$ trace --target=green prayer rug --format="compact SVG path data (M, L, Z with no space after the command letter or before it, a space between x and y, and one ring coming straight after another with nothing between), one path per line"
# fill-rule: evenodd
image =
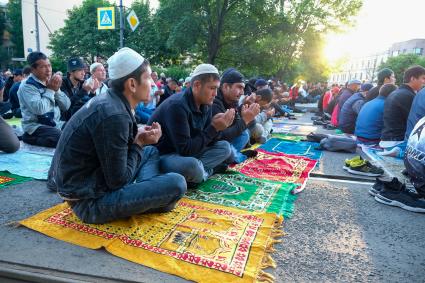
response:
M272 133L271 136L282 140L289 141L298 142L300 141L305 137L296 135L291 134L279 133Z
M23 177L18 175L12 174L6 171L0 171L0 188L2 188L9 185L12 185L22 183L30 180L33 178Z
M294 202L297 196L290 192L299 186L299 184L278 182L252 178L237 172L230 172L225 174L217 174L212 176L205 182L201 184L195 189L189 189L186 194L186 197L197 200L227 206L258 212L265 212L274 213L290 218L294 210Z

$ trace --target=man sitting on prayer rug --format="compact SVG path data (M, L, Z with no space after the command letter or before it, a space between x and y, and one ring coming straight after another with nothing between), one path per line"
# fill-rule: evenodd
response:
M134 109L140 101L148 102L151 86L151 69L147 60L130 48L122 48L108 60L109 72L111 83L107 95L97 96L89 101L77 112L72 116L64 129L55 152L49 174L48 185L49 189L57 191L62 198L68 202L77 216L85 223L104 223L142 213L171 211L186 191L186 183L181 175L174 173L162 174L159 170L159 155L156 148L148 145L157 143L162 134L160 124L154 123L150 126L138 128L133 113Z
M238 107L238 102L240 98L244 93L245 84L243 75L234 68L231 68L223 72L223 73L217 95L214 100L214 103L212 107L212 114L224 113L228 109L235 109L235 117L231 126L221 132L218 138L220 140L225 140L230 143L235 157L235 162L238 163L243 162L247 157L256 156L256 151L250 151L241 153L241 151L249 141L249 132L247 128L250 123L255 123L254 119L260 113L260 107L258 103L244 104Z
M226 140L215 141L221 132L232 124L235 114L235 109L229 109L212 117L212 105L220 83L218 70L215 66L208 64L199 64L192 73L191 86L179 95L173 95L161 104L152 115L148 123L150 125L155 122L159 122L163 128L163 134L156 146L161 154L161 169L167 172L175 172L183 175L188 183L198 184L206 180L213 173L225 170L228 164L234 160L230 144Z

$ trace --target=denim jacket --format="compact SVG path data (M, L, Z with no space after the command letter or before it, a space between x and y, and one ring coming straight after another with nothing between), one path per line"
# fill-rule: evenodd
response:
M87 102L78 112L73 115L66 125L59 140L49 173L49 188L57 190L60 196L67 200L78 200L99 198L108 192L117 190L130 183L134 180L141 165L142 155L142 147L133 143L138 130L136 122L126 98L121 94L114 93L113 89L108 89L108 95L98 96Z
M36 129L41 126L44 125L61 128L63 123L60 120L61 111L66 111L70 106L70 99L60 90L56 92L48 88L32 74L31 74L28 79L22 82L18 91L18 96L21 107L22 115L22 124L23 130L29 134L33 134Z

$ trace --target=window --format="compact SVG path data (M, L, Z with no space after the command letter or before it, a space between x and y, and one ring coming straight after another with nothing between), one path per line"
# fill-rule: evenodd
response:
M421 55L423 55L423 48L414 48L414 54Z

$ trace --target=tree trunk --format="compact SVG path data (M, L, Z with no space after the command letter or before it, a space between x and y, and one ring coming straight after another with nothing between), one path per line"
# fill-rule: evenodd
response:
M209 21L209 25L208 30L209 28L208 49L208 63L214 64L218 54L220 47L220 40L224 23L225 15L229 8L229 0L224 0L222 5L223 6L219 7L219 3L216 4L217 19L217 23L214 24L212 20ZM209 16L212 17L212 15Z

